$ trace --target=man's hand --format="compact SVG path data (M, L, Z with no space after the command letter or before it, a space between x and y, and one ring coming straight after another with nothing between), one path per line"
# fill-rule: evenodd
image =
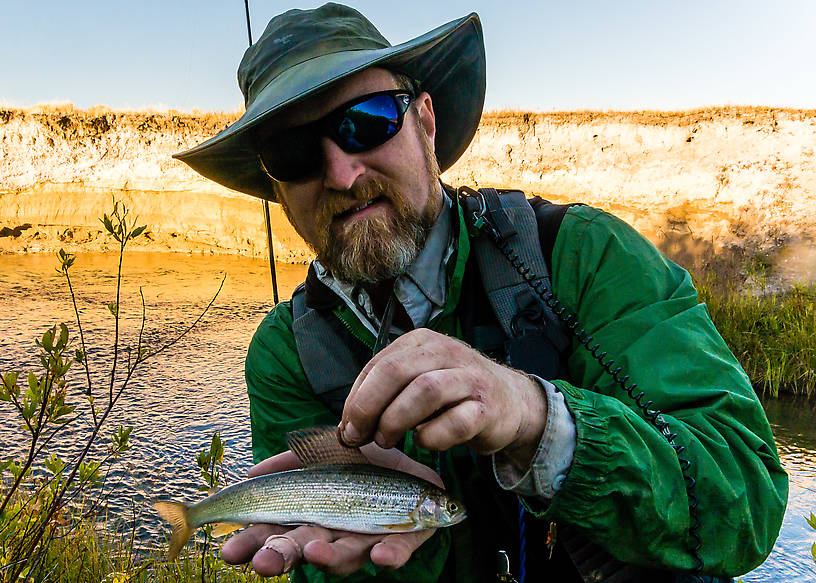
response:
M435 530L424 530L415 532L383 535L367 535L327 529L315 526L290 527L270 524L256 524L240 532L227 541L222 548L222 556L227 563L238 564L252 561L253 569L262 576L272 576L287 572L303 561L310 563L322 570L338 575L347 575L357 570L370 560L376 564L389 568L401 567L419 546L433 534ZM372 463L410 473L443 487L442 481L433 470L413 460L398 450L384 450L373 444L360 448ZM250 469L248 477L287 470L302 467L301 462L290 450L267 459Z
M383 448L393 447L407 430L414 429L416 444L431 450L445 450L457 444L464 444L478 453L487 454L503 451L518 468L526 468L534 455L546 425L547 399L536 382L524 374L494 362L459 340L425 329L418 329L403 335L372 358L357 378L345 402L340 428L343 441L352 446L374 441Z

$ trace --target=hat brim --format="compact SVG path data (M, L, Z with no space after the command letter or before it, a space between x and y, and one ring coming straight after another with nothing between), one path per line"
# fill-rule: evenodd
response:
M476 132L483 108L485 89L485 56L481 25L477 14L472 14L439 27L417 38L395 46L378 49L336 52L307 60L285 71L270 82L256 97L237 121L212 138L191 149L172 156L186 163L202 175L231 189L269 200L275 201L272 181L263 170L254 147L252 128L281 114L287 107L321 91L336 82L372 66L378 66L400 71L420 81L423 90L429 93L433 101L437 127L435 149L441 170L446 170L462 155Z

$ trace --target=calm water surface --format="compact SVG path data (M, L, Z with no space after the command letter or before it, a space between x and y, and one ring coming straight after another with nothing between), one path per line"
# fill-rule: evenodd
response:
M154 496L191 501L201 483L195 461L197 453L208 446L213 431L219 431L226 445L225 465L231 482L241 478L251 464L248 405L243 377L243 360L252 333L273 303L267 262L239 257L147 253L135 253L125 256L122 304L124 346L136 344L141 308L138 291L142 286L147 308L146 341L153 348L177 336L199 315L226 276L223 290L205 318L190 334L139 368L112 414L110 424L133 425L132 449L125 461L115 465L108 482L118 486L108 495L109 514L130 521L135 515L139 539L150 545L164 539L156 533L165 531L149 504ZM802 516L816 510L816 425L813 405L777 401L768 403L766 409L774 429L782 461L791 478L791 493L782 533L768 561L742 579L747 582L776 581L806 582L816 580L816 567L809 558L816 533L810 530ZM36 346L32 340L53 324L66 320L75 331L73 313L64 279L54 271L56 260L50 256L0 255L0 372L35 370ZM73 281L83 319L96 393L104 395L110 367L113 320L105 304L115 299L115 255L82 254L73 267ZM21 451L22 441L18 422L7 403L0 403L0 458ZM305 275L304 266L277 266L281 296L286 298ZM71 372L76 391L82 384L79 367ZM81 435L88 418L80 418L72 436ZM66 456L77 450L75 445L52 449Z

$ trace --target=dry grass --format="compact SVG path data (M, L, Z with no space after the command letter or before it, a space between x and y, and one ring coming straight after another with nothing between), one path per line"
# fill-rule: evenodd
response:
M485 112L482 117L481 125L505 125L530 123L534 121L558 124L623 123L636 125L665 127L669 126L682 127L702 123L733 119L746 124L762 124L773 123L778 117L793 120L816 119L816 109L801 109L777 108L762 106L716 106L684 110L668 111L656 110L618 111L586 110L541 112L534 112L515 110L497 110Z
M231 112L194 110L188 113L172 109L162 110L149 109L131 110L115 110L103 105L94 106L86 109L77 108L71 103L37 105L24 108L0 108L0 125L8 123L13 120L23 120L30 118L40 122L60 137L71 138L91 136L121 127L134 127L140 131L159 130L174 127L189 127L206 132L215 133L231 124L241 115L242 111L237 110Z
M773 122L778 116L793 120L816 119L816 109L799 109L758 106L714 106L684 110L633 110L629 111L601 110L581 110L538 112L509 109L485 111L480 122L485 125L500 125L539 122L562 124L610 123L625 123L650 126L684 126L727 119L734 119L746 124ZM67 115L83 117L113 116L125 119L151 116L170 119L178 119L201 122L208 125L233 122L245 111L242 105L231 111L205 111L195 108L188 112L171 109L144 108L136 110L117 110L104 105L98 105L83 109L67 102L43 104L27 107L0 107L1 116L24 117L28 115Z

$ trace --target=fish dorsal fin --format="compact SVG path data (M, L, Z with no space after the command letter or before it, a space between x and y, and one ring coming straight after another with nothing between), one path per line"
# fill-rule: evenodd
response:
M336 464L371 464L358 448L345 446L339 441L336 427L329 425L305 428L287 433L287 442L290 448L306 467Z

